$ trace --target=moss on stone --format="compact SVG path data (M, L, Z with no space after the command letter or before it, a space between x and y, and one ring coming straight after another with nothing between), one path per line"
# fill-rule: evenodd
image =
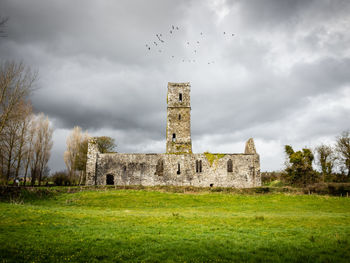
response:
M213 163L222 158L226 155L224 154L213 154L208 152L204 152L204 154L210 165L212 168Z

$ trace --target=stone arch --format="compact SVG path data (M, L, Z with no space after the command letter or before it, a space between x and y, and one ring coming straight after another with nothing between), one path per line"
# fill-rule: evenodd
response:
M112 174L107 174L106 177L106 185L114 185L114 175Z

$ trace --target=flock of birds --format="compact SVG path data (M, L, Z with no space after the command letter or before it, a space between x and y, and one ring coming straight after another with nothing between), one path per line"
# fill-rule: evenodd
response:
M155 34L155 37L150 43L146 43L145 46L148 51L155 51L161 53L163 53L165 49L166 42L164 37L166 37L161 33L157 33L159 34ZM202 31L201 33L200 31L199 36L201 38L191 43L190 41L186 41L185 40L184 45L189 48L192 48L193 55L197 55L199 53L200 45L203 40L204 35ZM181 27L172 25L169 29L169 33L166 34L166 36L172 36L176 35L180 28ZM181 58L180 61L184 62L195 63L197 62L196 57L192 57L191 59L187 58ZM225 32L227 31L222 31L222 35L226 37L234 37L235 35L236 34ZM215 62L215 60L207 60L206 62L208 65L216 63ZM175 55L171 55L171 59L175 59Z

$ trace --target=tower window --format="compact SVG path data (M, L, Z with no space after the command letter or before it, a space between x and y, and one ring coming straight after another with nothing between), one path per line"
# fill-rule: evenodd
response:
M178 167L177 174L181 174L180 167L180 163L178 163Z
M178 120L181 120L181 114L178 115Z
M182 102L182 93L179 93L179 102Z
M233 166L232 161L230 158L227 162L227 172L233 172Z
M175 142L176 140L176 134L174 132L172 136L172 141Z

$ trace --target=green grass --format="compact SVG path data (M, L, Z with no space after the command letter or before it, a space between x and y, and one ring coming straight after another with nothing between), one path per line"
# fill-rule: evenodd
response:
M312 195L269 194L263 195L245 195L226 193L201 192L189 194L142 190L110 190L96 191L91 190L72 193L59 192L46 198L26 198L22 201L10 202L0 202L0 262L61 262L65 261L78 262L121 262L125 261L138 262L315 262L348 262L350 257L350 198L331 197Z

